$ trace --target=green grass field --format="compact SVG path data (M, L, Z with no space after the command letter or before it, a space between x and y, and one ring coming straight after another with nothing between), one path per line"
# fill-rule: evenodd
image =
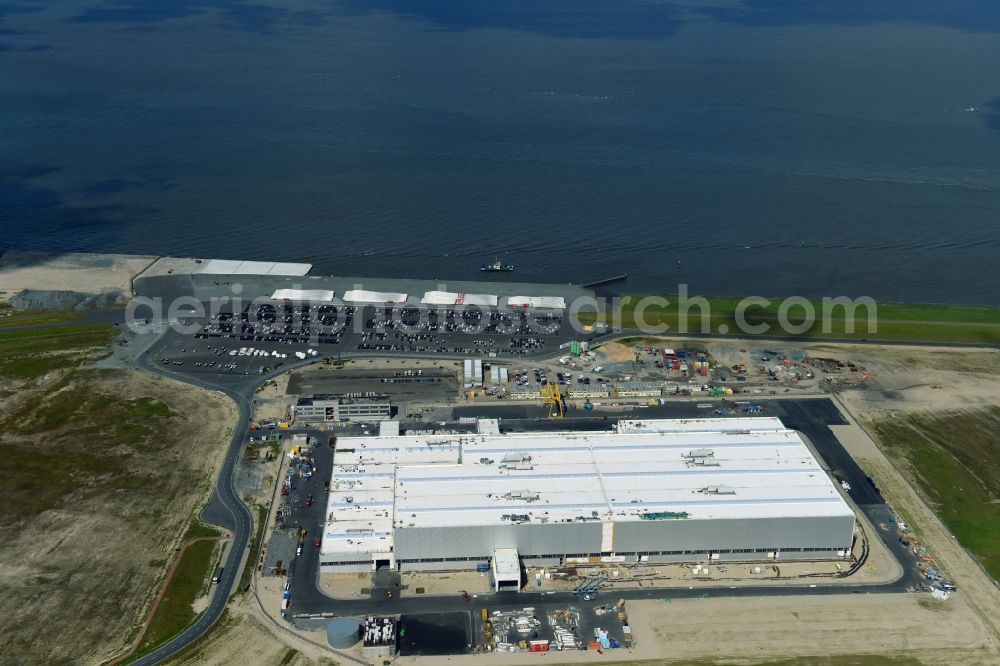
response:
M782 327L779 319L780 301L774 298L768 306L753 305L744 311L743 319L751 328L745 328L737 318L739 298L715 297L706 299L707 309L700 307L691 299L689 307L682 313L675 296L650 297L638 294L622 296L622 304L615 313L583 312L576 316L584 325L600 321L610 325L617 322L624 328L647 328L647 333L657 333L647 327L668 326L667 333L706 333L750 338L754 335L799 336L805 338L823 337L852 339L984 343L1000 343L1000 308L974 306L879 304L875 309L876 331L868 330L868 308L859 305L851 317L843 306L824 306L821 301L808 301L816 316L816 323L805 327L805 309L801 304L790 307L786 313L788 323L794 328L790 330ZM666 299L669 303L664 303L656 298Z
M198 615L193 609L192 605L196 598L203 594L209 585L211 572L215 562L215 552L218 541L196 541L185 550L144 637L141 645L135 656L147 653L182 631L194 621Z
M183 537L181 541L186 542L192 539L200 537L214 537L221 536L222 532L213 526L204 523L198 518L194 518Z
M248 565L244 567L239 585L238 590L243 590L251 581L254 570L254 563L258 561L260 548L263 541L263 534L264 528L267 518L267 507L259 504L256 508L257 515L255 523L255 530L249 545L249 550Z
M15 379L34 379L54 370L79 367L86 358L86 351L98 348L106 348L117 333L117 329L109 325L87 325L79 326L58 327L29 331L0 332L0 376Z
M52 309L16 310L8 306L0 310L0 330L12 328L49 325L70 322L83 318L87 313L70 309Z
M1000 580L1000 442L995 434L1000 431L1000 407L983 410L910 415L875 421L870 427L888 454L905 469L911 469L918 488L962 545L975 556L994 579Z

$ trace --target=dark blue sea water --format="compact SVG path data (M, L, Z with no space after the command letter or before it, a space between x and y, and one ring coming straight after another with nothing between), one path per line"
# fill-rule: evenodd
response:
M479 264L498 256L518 266L517 279L576 283L628 271L630 291L674 291L679 281L704 294L870 295L885 300L1000 303L1000 3L995 0L687 0L0 0L0 246L23 249L109 251L309 261L322 273L476 278Z

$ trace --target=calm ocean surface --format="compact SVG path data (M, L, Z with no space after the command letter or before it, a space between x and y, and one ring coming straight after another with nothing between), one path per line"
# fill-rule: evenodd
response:
M677 2L650 0L0 0L0 246L19 249L133 252L313 262L320 273L476 279L479 264L497 256L517 266L518 281L582 282L628 271L630 291L674 292L681 281L699 294L868 295L885 300L1000 304L1000 3L995 0L718 0Z

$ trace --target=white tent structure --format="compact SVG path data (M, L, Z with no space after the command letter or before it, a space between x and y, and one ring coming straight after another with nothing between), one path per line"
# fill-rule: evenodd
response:
M308 290L284 288L275 291L271 296L271 300L280 300L300 302L332 302L334 298L334 292L329 290Z
M499 300L497 296L485 294L472 294L437 291L427 291L421 299L421 304L434 305L459 305L482 306L494 307L498 305Z
M367 304L395 304L404 303L407 299L408 295L404 293L384 292L378 292L374 291L353 289L345 292L343 298L346 303Z
M507 303L508 307L525 308L564 309L567 308L564 297L548 296L535 296L531 297L525 296L512 296L507 298Z

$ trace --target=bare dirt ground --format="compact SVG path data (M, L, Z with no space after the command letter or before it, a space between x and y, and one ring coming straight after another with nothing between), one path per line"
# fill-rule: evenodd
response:
M884 656L918 656L929 664L996 664L994 653L974 646L985 640L980 626L962 623L961 602L942 604L922 603L922 598L914 595L847 595L828 597L797 597L630 602L627 607L636 642L635 648L607 651L603 655L593 651L551 652L544 656L545 663L585 663L628 662L669 663L694 659L749 664L798 657L855 654L878 654ZM527 652L436 658L409 657L396 659L396 664L447 663L462 666L538 663L541 656Z
M242 606L232 607L210 635L210 640L196 645L191 649L166 662L172 666L229 666L234 663L256 666L333 666L337 662L314 647L295 640L291 637L279 637L266 620L262 620Z
M290 405L294 403L286 394L290 374L286 373L264 385L254 396L254 419L258 422L265 422L281 420L286 420L290 418Z
M261 604L270 610L279 608L285 579L281 578L257 576L253 593L239 595L228 607L225 615L211 631L206 638L166 662L170 666L229 666L233 664L245 664L249 666L329 666L346 663L327 647L325 631L320 630L295 632L282 621L273 619L262 611ZM359 649L353 651L356 657Z
M959 593L945 603L945 607L955 602L950 612L940 614L945 624L952 626L954 636L966 636L966 649L973 650L968 663L997 663L1000 659L997 651L1000 644L1000 591L969 553L960 545L916 491L907 470L900 471L871 438L864 426L874 420L912 412L936 413L951 410L1000 405L1000 355L996 351L914 347L824 345L810 349L812 354L848 358L866 366L875 376L862 388L839 392L837 397L852 425L832 427L835 433L862 468L876 480L890 505L907 520L939 564L959 585ZM932 628L907 633L910 641L924 641ZM957 653L948 663L961 663ZM975 626L975 634L962 633Z
M948 653L947 663L988 664L992 654L980 647L988 637L981 624L965 622L968 612L961 599L953 599L941 607L920 602L926 598L916 595L846 595L827 597L785 597L777 598L694 600L632 603L629 607L634 632L644 651L646 643L653 642L661 656L669 655L673 658L767 658L825 655L864 654L927 656Z
M601 357L604 361L613 363L620 362L628 362L633 360L634 356L632 348L618 342L610 342L600 346Z
M0 652L0 663L100 663L112 656L135 637L193 514L207 496L236 419L235 406L220 396L135 371L111 370L79 370L66 374L58 372L17 385L18 390L0 401L0 448L7 464L17 465L16 476L3 493L8 500L31 492L38 504L26 504L15 516L5 512L0 553L0 630L5 646Z
M875 654L886 656L915 656L929 664L983 665L996 663L996 653L983 646L988 637L980 623L966 621L970 612L960 597L939 603L921 595L849 595L826 597L797 597L631 602L627 608L637 643L632 650L616 650L602 655L595 652L551 652L543 656L529 653L440 657L411 657L395 659L396 664L453 664L457 666L490 666L537 663L594 663L650 660L654 663L669 663L694 659L753 664L768 660L822 655ZM244 605L232 610L224 626L193 654L170 661L171 666L221 665L235 663L278 664L290 650L296 650L288 663L299 665L330 663L320 648L277 630Z
M897 412L938 411L953 409L969 409L981 406L1000 404L1000 354L992 350L960 350L895 347L886 349L863 347L851 356L862 359L877 374L870 391L845 391L842 396L846 406L853 412L869 420Z
M153 256L72 253L58 254L7 251L0 254L0 300L6 300L21 290L68 290L84 293L101 293L111 291L130 293L130 282L132 277L139 273L155 260Z

